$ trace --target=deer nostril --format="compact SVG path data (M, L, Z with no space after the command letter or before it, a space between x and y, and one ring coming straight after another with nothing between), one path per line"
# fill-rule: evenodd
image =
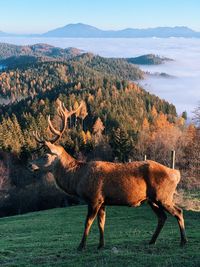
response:
M28 166L27 166L30 171L35 171L39 169L38 166L32 163L29 163Z

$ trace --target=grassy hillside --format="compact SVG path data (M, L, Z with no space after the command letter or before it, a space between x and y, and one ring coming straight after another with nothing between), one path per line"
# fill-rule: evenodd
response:
M107 220L105 232L106 238L106 248L100 251L96 250L98 243L98 237L97 224L93 225L91 233L89 237L87 250L83 252L77 252L76 248L80 240L83 230L86 211L86 206L76 206L71 208L57 209L0 219L0 266L7 266L93 266L132 266L137 267L160 266L165 267L169 266L194 267L200 266L199 243L200 238L199 225L200 213L190 212L185 212L186 229L189 241L185 248L179 248L179 233L177 224L174 218L170 216L157 242L156 246L149 246L148 242L156 225L156 219L150 208L145 206L135 209L124 207L107 207Z

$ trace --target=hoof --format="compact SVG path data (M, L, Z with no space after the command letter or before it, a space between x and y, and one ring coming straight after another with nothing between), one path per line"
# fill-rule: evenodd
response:
M156 242L152 240L149 242L149 245L155 245Z
M86 246L80 245L79 245L77 249L77 251L81 251L79 252L86 250Z
M104 244L102 245L103 244L99 245L97 249L100 250L102 250L104 248Z
M184 247L186 245L187 241L187 239L183 240L182 240L180 244L181 247Z

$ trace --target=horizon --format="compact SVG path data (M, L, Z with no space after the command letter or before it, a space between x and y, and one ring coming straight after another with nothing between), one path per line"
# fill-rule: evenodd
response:
M100 30L107 31L118 31L128 29L137 29L141 30L148 29L165 28L187 28L196 32L198 32L198 31L186 25L181 25L167 26L169 25L162 26L158 25L154 27L140 27L142 28L131 27L111 29L103 29L99 27L89 24L81 22L72 22L74 23L70 23L63 25L61 25L56 28L54 28L50 29L45 32L36 33L30 32L25 33L9 32L3 31L5 30L0 29L0 32L7 33L5 34L28 35L41 35L48 32L49 31L65 27L69 25L78 25L78 24L87 26L91 26Z
M41 34L54 29L70 24L82 23L90 25L103 30L119 30L127 28L133 28L142 29L160 27L179 27L184 26L194 30L195 31L200 31L200 26L198 22L200 3L195 0L188 1L186 0L169 0L161 3L157 0L141 0L140 2L131 0L112 0L108 1L104 0L95 2L91 0L67 0L69 1L61 0L33 0L28 1L24 0L18 0L16 5L16 0L8 0L1 3L0 31L7 33L22 34Z

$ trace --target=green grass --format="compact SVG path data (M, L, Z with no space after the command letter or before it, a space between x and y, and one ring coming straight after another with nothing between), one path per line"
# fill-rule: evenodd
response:
M149 246L148 243L156 226L157 220L149 207L145 206L139 208L117 207L108 207L105 234L106 244L105 249L98 251L97 248L99 236L98 229L95 221L88 239L87 250L83 252L77 252L77 247L82 235L86 212L86 206L76 206L68 208L57 209L40 212L30 213L25 215L9 217L0 219L0 266L66 266L110 266L159 267L168 267L179 266L183 267L200 266L200 213L190 212L185 212L185 219L187 235L189 241L185 248L180 248L179 245L180 240L178 226L176 220L169 215L165 226L159 237L156 246Z

